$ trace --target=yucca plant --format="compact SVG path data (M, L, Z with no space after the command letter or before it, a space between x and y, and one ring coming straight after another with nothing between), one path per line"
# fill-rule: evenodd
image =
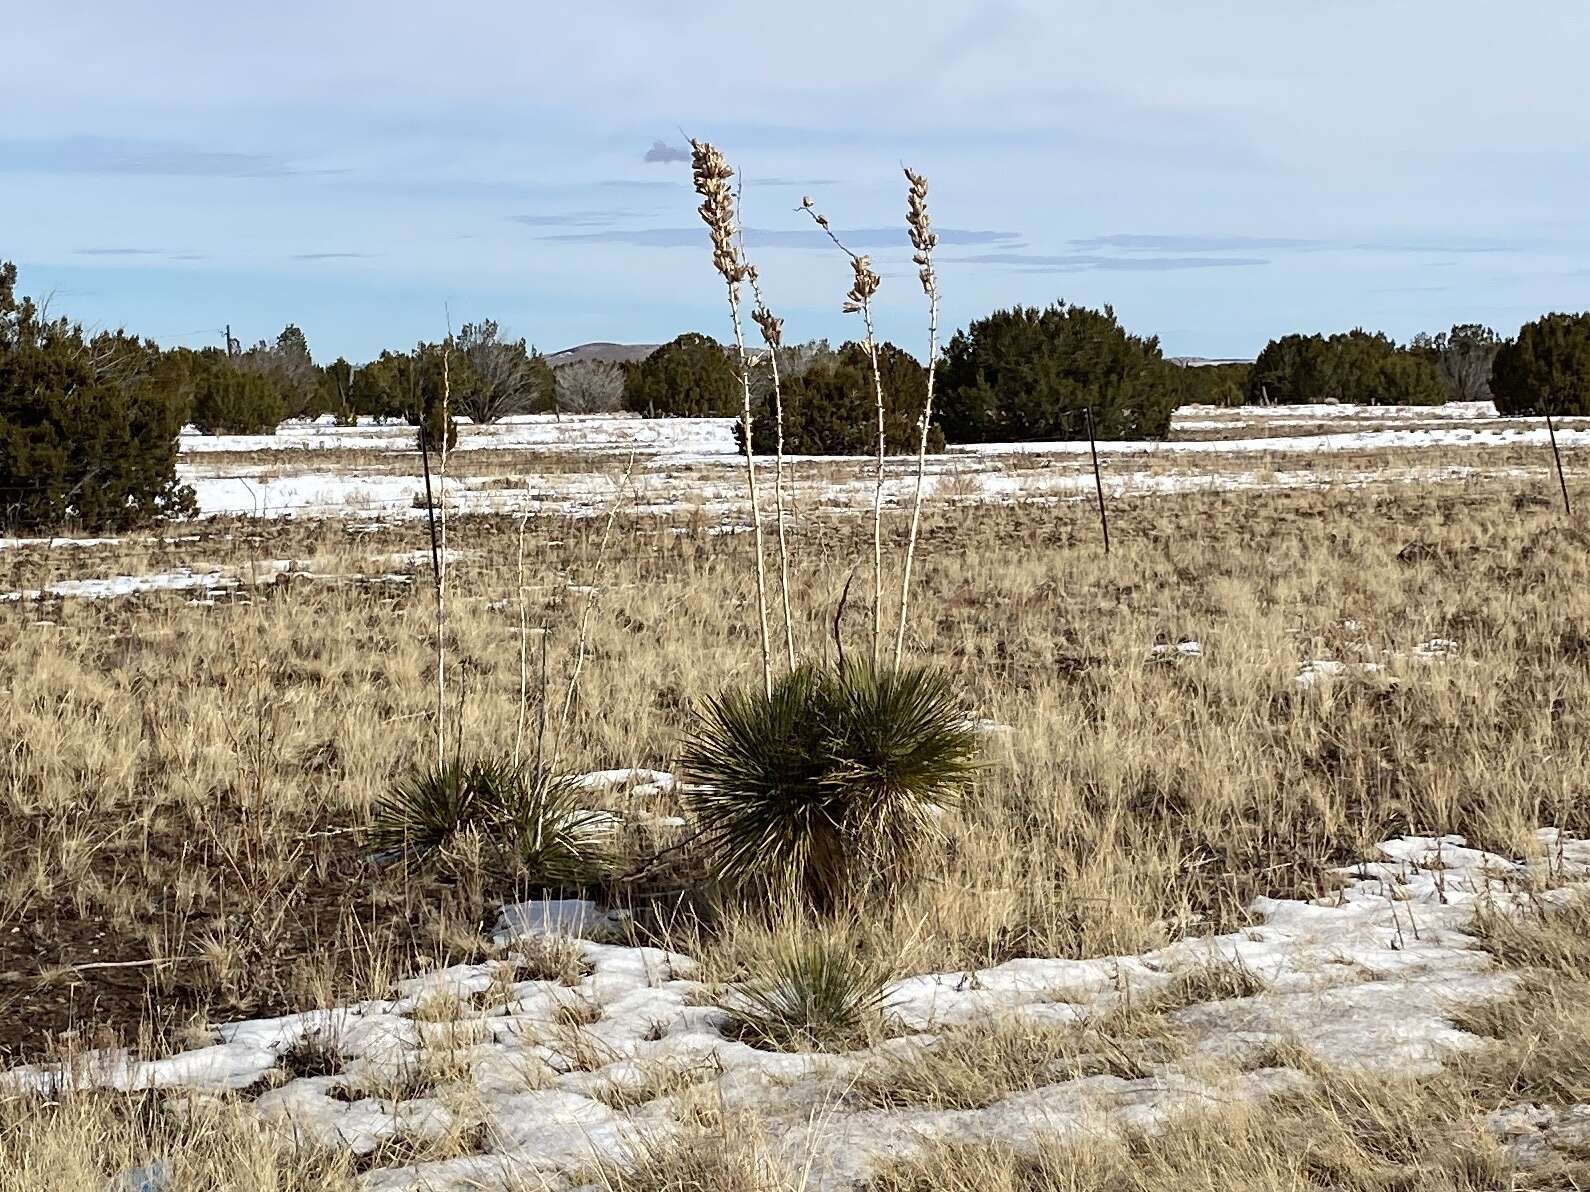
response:
M405 776L377 807L367 839L375 850L400 852L413 863L438 853L462 831L478 831L520 876L552 885L581 882L599 875L603 865L599 830L601 815L578 807L579 787L570 779L555 777L542 767L520 768L508 758L454 758L439 767L415 769Z
M937 813L959 800L975 773L976 734L965 718L951 683L939 672L923 667L882 667L861 660L834 671L806 664L780 679L771 691L732 691L705 703L681 753L681 767L692 782L685 795L712 857L714 877L731 887L754 883L791 887L820 911L835 911L865 878L904 879L908 862L934 833Z
M533 767L515 787L512 800L504 806L497 828L500 840L519 873L547 885L571 885L593 880L603 873L608 860L604 846L606 817L602 813L581 808L578 801L583 789L572 778L555 776L542 767Z
M505 760L486 758L465 759L456 756L434 767L414 767L401 777L375 809L367 840L378 851L400 851L415 859L423 859L443 847L459 832L471 829L489 830L501 817L501 810L512 798L511 789L519 780L517 770Z
M765 1050L796 1051L848 1050L868 1044L882 1025L889 974L885 968L855 951L844 939L814 936L782 942L773 955L770 974L732 990L718 1005L729 1015L728 1035Z

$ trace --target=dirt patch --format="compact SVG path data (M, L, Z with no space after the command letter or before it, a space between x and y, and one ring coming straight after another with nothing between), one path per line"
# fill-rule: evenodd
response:
M517 893L506 883L492 886L372 864L352 826L328 820L272 825L271 840L230 850L219 841L251 836L241 805L224 799L203 814L185 805L168 805L105 839L68 882L34 899L0 928L0 1061L26 1061L73 1047L126 1044L154 1054L174 1042L190 1045L206 1023L287 1013L350 997L383 995L392 978L427 966L469 960L497 906ZM33 815L0 823L0 856L15 864L31 848L66 853L59 827Z

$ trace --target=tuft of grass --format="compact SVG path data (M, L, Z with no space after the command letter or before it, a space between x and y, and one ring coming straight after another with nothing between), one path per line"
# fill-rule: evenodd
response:
M346 1058L337 1039L331 1032L320 1029L311 1029L304 1032L280 1053L280 1067L294 1078L300 1078L336 1075L342 1071Z
M423 860L448 847L461 834L472 831L486 838L518 873L529 880L550 885L574 884L593 879L603 871L603 854L598 842L599 814L579 807L580 786L541 767L519 768L508 758L455 758L439 767L418 767L405 775L376 807L367 838L374 850L401 853L413 862Z
M1515 997L1496 1003L1469 1008L1453 1016L1456 1026L1493 1041L1484 1048L1459 1054L1450 1063L1455 1078L1497 1107L1524 1101L1569 1105L1590 1102L1590 982L1543 979L1537 976L1526 979Z
M561 1026L576 1027L593 1024L601 1020L603 1011L595 1000L577 994L567 1000L560 1003L553 1015L553 1020Z
M894 1053L857 1077L850 1094L865 1105L889 1108L977 1109L1013 1093L1090 1076L1110 1075L1129 1080L1150 1076L1184 1052L1180 1040L1158 1015L1139 1013L1106 1015L1067 1027L1008 1018L948 1030L929 1046Z
M1469 929L1495 958L1507 967L1536 969L1590 983L1590 897L1581 896L1561 901L1537 898L1521 911L1511 913L1489 905L1481 905Z
M288 1128L261 1120L248 1105L218 1100L160 1100L146 1093L81 1092L55 1099L0 1097L0 1192L76 1192L81 1189L130 1188L146 1186L132 1175L141 1172L149 1187L217 1190L230 1192L355 1192L354 1161L346 1154L312 1145Z
M1476 916L1470 929L1496 958L1508 967L1526 970L1517 994L1503 1001L1467 1008L1453 1018L1457 1026L1495 1042L1483 1048L1457 1056L1452 1063L1453 1076L1492 1107L1528 1101L1571 1106L1590 1101L1590 898L1581 896L1564 901L1540 899L1513 913L1486 906Z
M654 1062L643 1066L638 1076L622 1082L612 1081L592 1092L592 1096L615 1110L627 1111L660 1098L674 1095L700 1085L721 1075L723 1069L714 1056L706 1062L692 1065L663 1062Z
M1098 1188L1134 1192L1216 1192L1493 1192L1497 1189L1574 1188L1585 1186L1573 1180L1536 1182L1521 1175L1496 1138L1462 1101L1419 1083L1340 1076L1319 1079L1311 1089L1258 1104L1233 1103L1181 1115L1159 1129L1070 1140L1052 1136L1025 1150L998 1143L938 1143L877 1173L868 1186L874 1192L1092 1192Z
M1146 1008L1158 1013L1168 1013L1191 1005L1256 996L1269 988L1269 983L1237 958L1219 958L1178 973L1169 984L1146 996Z
M513 951L504 957L506 964L499 973L507 981L554 981L567 986L574 986L594 971L594 967L586 958L578 943L566 937L538 935L516 941Z
M394 1167L403 1167L485 1153L494 1139L489 1125L483 1122L458 1123L437 1134L402 1131L382 1140L371 1150L357 1157L353 1165L356 1171L365 1172Z
M858 877L881 878L894 889L907 877L907 864L937 829L937 815L959 802L974 776L978 734L967 724L956 690L943 672L924 667L882 667L861 661L832 672L809 664L782 677L767 694L758 690L730 692L706 702L681 752L680 765L695 784L686 797L712 855L715 877L732 887L752 883L790 886L821 910L833 911L855 889Z
M584 1185L608 1192L799 1192L805 1181L793 1177L755 1118L745 1114L725 1114L710 1108L694 1118L685 1130L651 1137L639 1136L621 1159L599 1164L584 1180Z
M879 964L863 956L840 940L816 936L786 942L775 948L769 973L739 986L718 1003L729 1016L727 1034L759 1049L786 1051L847 1051L866 1045L881 1033L890 973Z

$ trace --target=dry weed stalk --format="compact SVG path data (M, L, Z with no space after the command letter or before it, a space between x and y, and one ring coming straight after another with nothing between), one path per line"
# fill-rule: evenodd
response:
M443 347L443 388L441 406L441 440L439 451L437 514L439 549L434 562L436 573L436 763L439 769L444 763L445 711L445 661L447 562L446 479L450 430L450 358L452 337L451 328Z
M780 577L788 666L792 671L796 665L790 574L790 561L786 525L784 438L784 423L778 353L782 343L782 320L772 314L764 302L756 269L751 266L748 277L754 298L753 321L757 323L769 352L775 424L775 484L776 522L780 564Z
M555 773L559 765L564 734L572 716L573 704L588 652L591 622L600 592L597 582L600 578L619 514L624 506L625 494L631 492L636 455L631 451L608 514L601 539L586 582L586 599L578 625L575 659L565 691L559 719L554 729L549 769ZM544 689L541 702L545 705L546 694ZM538 748L537 763L543 759Z
M720 151L710 144L691 138L694 187L703 200L698 210L709 231L713 246L713 264L725 281L735 340L739 378L743 396L742 425L745 443L748 488L753 526L761 656L765 689L770 696L773 687L765 558L752 433L750 366L740 316L740 284L754 273L744 261L738 249L736 204L729 184L735 174Z
M928 183L925 177L906 167L904 173L908 183L907 223L920 281L929 302L929 344L925 402L919 421L919 446L914 499L908 541L904 559L894 659L896 668L901 664L906 630L911 578L919 530L924 494L926 453L932 414L938 346L938 325L940 294L932 257L938 238L932 230L927 204Z
M815 209L812 198L803 197L801 208L849 259L853 272L853 283L843 306L844 313L861 313L866 331L863 346L867 354L874 381L877 428L877 449L873 508L874 613L872 659L876 664L881 654L883 586L882 545L882 504L885 450L885 409L878 350L870 302L881 283L879 275L873 270L868 256L856 254L844 244L834 232L827 218Z
M517 522L516 577L516 598L519 638L519 692L513 760L516 768L521 762L528 707L528 602L525 581L525 535L531 513L529 485L526 481L526 504ZM546 644L546 633L543 625L541 642L544 653ZM545 690L543 686L542 697L544 708Z

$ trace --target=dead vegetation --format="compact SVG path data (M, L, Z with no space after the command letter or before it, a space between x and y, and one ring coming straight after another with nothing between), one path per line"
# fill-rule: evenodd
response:
M1241 924L1251 896L1327 894L1327 872L1397 832L1455 833L1508 856L1529 850L1540 824L1590 831L1590 762L1577 747L1590 725L1590 554L1585 533L1501 483L1191 495L1116 502L1107 560L1083 507L927 508L907 638L963 679L978 715L1012 729L989 737L977 794L942 818L946 845L925 860L924 880L880 914L847 925L847 946L900 972L971 970L1017 957L1128 954ZM535 892L495 883L458 854L445 872L371 863L361 838L393 777L424 754L433 675L424 584L387 591L307 584L204 606L173 593L0 612L0 686L9 706L0 753L0 1052L8 1061L123 1040L149 1054L214 1022L387 995L395 979L461 959L499 962L491 996L427 1024L445 1030L506 1002L516 981L580 982L584 961L554 944L497 956L481 940L501 900ZM1481 1119L1520 1099L1560 1105L1590 1101L1585 920L1543 894L1538 921L1482 915L1483 943L1509 966L1534 970L1521 998L1468 1015L1462 1025L1497 1042L1464 1058L1442 1085L1322 1085L1269 1113L1238 1108L1189 1120L1161 1136L1024 1155L980 1147L940 1151L881 1176L877 1188L1565 1188L1590 1185L1579 1158L1559 1153L1526 1177ZM745 536L636 517L607 563L564 750L570 768L670 767L689 699L755 672ZM1140 1021L971 1028L882 1065L850 1094L870 1105L965 1108L1078 1074L1148 1075L1177 1052L1160 1016L1180 1004L1263 993L1255 975L1215 964L1132 1006ZM82 1109L5 1107L0 1187L71 1187L37 1173L126 1170L137 1130L180 1163L231 1165L215 1187L337 1188L353 1174L345 1163L275 1154L258 1125L217 1115L201 1128L229 1134L205 1156L140 1112ZM513 522L466 516L449 525L450 546L473 554L452 573L448 654L469 740L512 744L519 682ZM676 829L666 864L579 890L635 911L638 938L697 956L713 983L762 973L780 932L778 915L714 904L697 891L700 858ZM213 523L194 542L120 545L92 565L114 575L198 560L316 557L356 570L373 554L423 549L419 527ZM846 570L871 527L840 522L802 527L793 580L818 612L794 626L803 652L825 649ZM720 1153L661 1159L609 1180L611 1188L778 1187L768 1160L720 1130ZM545 580L534 599L578 608L574 583L602 528L574 521L532 521L529 554ZM29 586L82 568L87 552L0 551L0 586ZM557 1042L571 1071L601 1066L588 1009L572 1001ZM676 795L591 791L590 806L629 816L677 816ZM688 1090L693 1076L661 1071L605 1094L626 1107ZM1299 687L1299 665L1322 657L1383 667ZM1151 647L1187 639L1203 653L1166 659ZM1411 651L1435 637L1457 645L1433 661ZM335 1056L306 1054L303 1066L334 1074Z
M1458 485L1376 491L1194 495L1118 505L1109 560L1080 510L928 511L911 636L964 679L978 714L1014 730L989 739L978 797L944 818L947 847L911 896L861 928L904 972L980 967L1018 956L1131 953L1238 922L1251 895L1317 893L1321 874L1397 831L1459 832L1506 855L1528 848L1538 824L1588 827L1579 739L1590 719L1586 537L1549 511L1518 512L1496 491ZM160 1030L384 994L395 977L476 955L497 902L516 893L459 865L446 874L370 864L360 836L390 780L423 754L432 665L424 645L429 599L411 587L394 600L347 588L310 588L235 605L191 606L179 595L59 603L46 626L13 612L0 619L0 686L11 710L0 758L0 1043L13 1058L40 1053L64 1033L108 1025L130 1040L158 1003ZM652 533L641 519L608 562L565 750L573 768L637 765L669 770L688 699L743 675L754 650L738 610L749 600L742 536ZM465 517L449 530L453 547L475 553L453 575L451 638L470 740L512 742L518 683L512 524ZM768 929L734 908L703 918L677 897L697 860L687 845L661 867L603 893L634 906L643 929L723 972L751 970L736 954ZM241 557L422 549L419 527L387 527L369 539L323 523L202 529L200 542L161 547L165 561L224 542ZM821 650L861 526L807 532L796 577L821 613L796 626L803 650ZM544 561L544 600L561 603L600 527L533 522L530 559ZM1385 670L1298 689L1298 665L1316 657L1376 661ZM677 815L672 795L635 801L613 790L590 801L621 814ZM18 549L0 554L2 578L67 563ZM1200 640L1203 655L1151 662L1155 641ZM1406 653L1435 636L1458 643L1452 657L1419 662ZM531 969L572 977L566 965L531 960ZM1428 544L1430 559L1402 558L1408 542Z

